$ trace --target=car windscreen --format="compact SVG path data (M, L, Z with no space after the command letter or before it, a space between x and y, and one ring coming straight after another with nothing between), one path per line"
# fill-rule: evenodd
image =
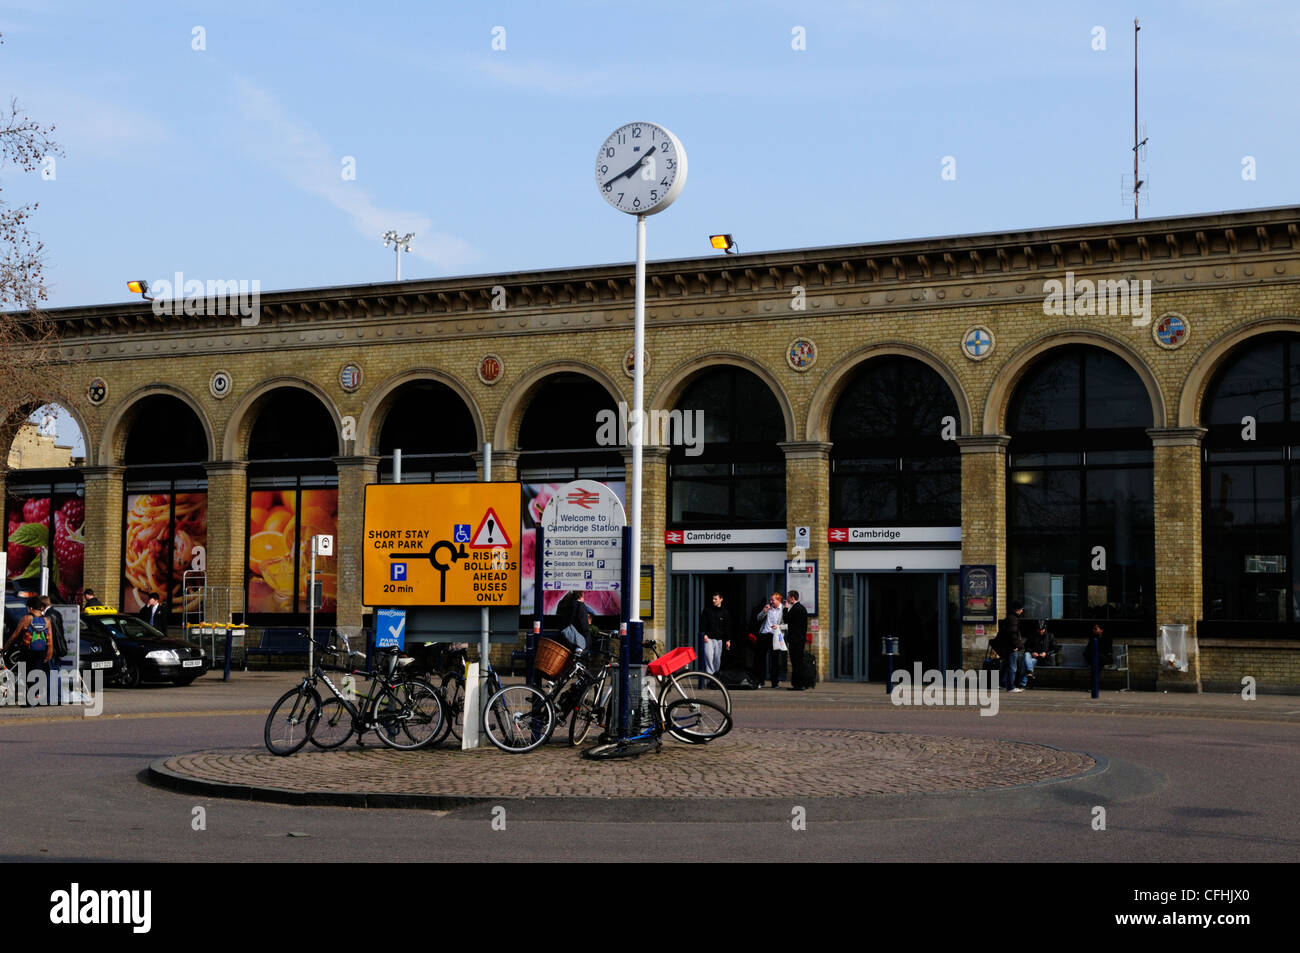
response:
M163 637L161 633L135 617L124 615L97 615L90 618L105 631L118 638L131 639L157 639Z

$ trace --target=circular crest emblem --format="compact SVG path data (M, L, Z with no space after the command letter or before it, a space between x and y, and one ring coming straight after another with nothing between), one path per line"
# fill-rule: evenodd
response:
M786 358L788 365L794 370L800 372L806 371L813 366L817 358L817 351L815 343L808 339L801 338L792 342L787 349Z
M214 372L210 380L209 389L213 397L220 400L228 396L231 391L233 385L231 375L226 370L219 370Z
M101 377L95 377L89 383L87 389L87 396L90 402L95 405L100 405L106 400L108 393L108 386L106 381Z
M1190 326L1186 318L1179 314L1170 312L1162 316L1152 324L1152 332L1154 340L1160 347L1172 350L1181 347L1186 341L1190 333Z
M990 355L995 345L993 334L986 326L977 325L970 328L965 334L962 341L962 351L967 358L974 361L981 361Z
M634 348L627 348L624 358L624 370L627 378L635 378L634 355ZM649 365L648 352L643 352L643 373L648 373Z
M349 393L355 392L361 386L362 380L362 369L355 363L347 363L340 368L339 375L339 383L343 390Z
M500 357L490 353L483 356L478 364L477 371L478 378L483 384L491 386L500 381L504 372L504 366Z

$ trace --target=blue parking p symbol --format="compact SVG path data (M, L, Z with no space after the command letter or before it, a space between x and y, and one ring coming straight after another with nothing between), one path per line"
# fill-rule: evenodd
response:
M395 581L404 581L407 577L407 564L403 562L395 562L390 565L390 580Z

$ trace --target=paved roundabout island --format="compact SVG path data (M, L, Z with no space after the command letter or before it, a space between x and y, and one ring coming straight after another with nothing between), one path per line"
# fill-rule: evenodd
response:
M406 753L371 745L328 751L304 750L285 759L261 749L205 750L158 760L149 767L152 781L165 787L209 795L294 803L447 809L484 801L646 798L732 800L815 797L856 799L875 796L988 792L1077 779L1104 769L1104 758L1026 742L842 729L739 729L709 745L690 746L667 740L660 751L631 759L596 762L581 757L579 749L555 743L519 756L489 748L466 752L445 747Z

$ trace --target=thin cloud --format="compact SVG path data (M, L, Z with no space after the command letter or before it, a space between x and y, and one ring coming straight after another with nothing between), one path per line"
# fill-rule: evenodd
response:
M411 254L444 270L459 268L476 257L472 246L456 236L434 231L432 218L414 211L380 207L367 191L354 181L346 181L341 178L342 159L314 129L288 115L271 94L240 77L237 83L241 115L240 134L246 151L283 176L296 188L324 199L350 217L355 228L366 237L376 239L388 229L416 233Z

